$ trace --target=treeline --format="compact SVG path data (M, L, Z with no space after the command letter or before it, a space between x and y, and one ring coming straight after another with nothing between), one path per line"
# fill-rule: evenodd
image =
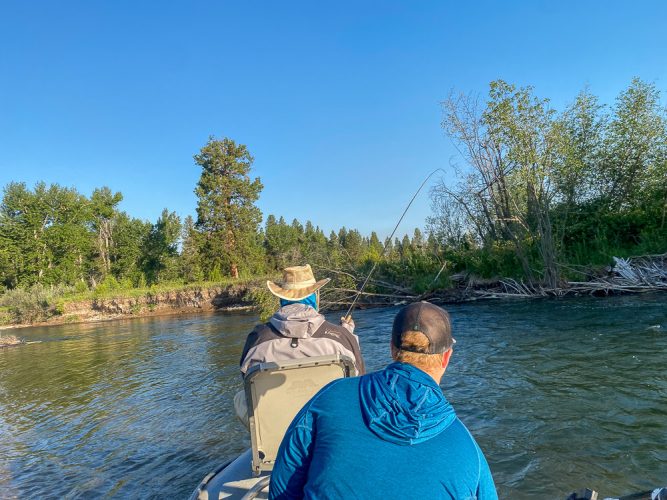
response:
M80 289L95 288L107 278L123 283L127 286L141 286L161 280L177 278L179 271L178 243L182 228L179 216L165 209L159 219L153 223L134 218L117 208L123 196L105 187L95 190L90 197L83 196L77 189L39 183L31 190L23 183L11 183L5 187L0 210L0 284L4 289L25 288L35 284L52 285L78 285Z
M39 183L31 189L23 183L11 183L5 187L0 208L0 290L28 289L34 285L66 287L81 293L92 289L102 292L120 289L141 288L162 283L181 283L218 282L226 278L247 278L272 274L286 266L309 262L322 274L353 273L378 260L387 244L386 260L396 266L389 271L408 285L415 282L414 270L425 262L438 263L438 245L433 237L426 239L418 229L413 236L390 242L381 242L375 233L365 236L355 229L342 228L327 235L309 221L304 224L269 215L264 226L260 225L263 216L255 204L262 187L260 180L248 177L253 161L246 148L229 139L211 139L194 159L203 171L195 190L198 197L197 220L188 215L184 220L166 208L155 222L140 220L118 209L123 195L106 187L95 189L89 198L73 188ZM37 298L42 289L31 294Z
M196 217L182 218L165 208L156 222L140 220L118 209L123 196L103 186L88 197L71 188L40 183L31 188L20 182L5 186L0 207L0 290L26 289L34 285L75 287L79 291L150 286L166 282L193 283L269 275L288 265L311 263L319 275L336 276L338 289L355 288L374 263L381 261L371 291L398 289L420 292L448 285L451 274L463 271L487 277L513 277L555 288L573 274L592 273L591 266L610 264L612 257L666 252L667 248L667 122L657 87L635 78L608 109L586 89L562 112L555 111L529 87L519 88L502 81L492 82L486 103L471 95L452 95L443 105L445 130L458 146L463 163L454 167L459 179L455 185L442 180L432 191L433 212L424 235L420 230L395 241L381 241L375 233L363 235L354 229L342 228L327 235L312 223L267 216L265 224L256 203L263 187L259 178L251 178L253 159L246 147L227 138L211 138L193 158L202 175L194 189L198 199Z
M659 90L653 85L635 78L608 109L588 90L582 91L564 111L558 112L550 107L548 99L538 98L531 87L518 88L503 81L492 82L486 103L475 96L453 94L443 104L444 116L443 127L460 151L463 163L455 166L458 179L456 184L441 182L432 192L434 214L429 220L429 230L449 248L457 250L471 268L488 275L512 276L553 288L561 285L564 278L591 272L590 264L609 264L614 256L621 256L663 253L667 250L667 122Z

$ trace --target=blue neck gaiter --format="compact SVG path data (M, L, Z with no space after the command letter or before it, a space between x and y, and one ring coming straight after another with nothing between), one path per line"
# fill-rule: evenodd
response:
M304 304L312 307L313 309L318 310L317 299L317 295L318 294L314 293L300 300L292 300L280 299L280 308L290 304L296 304L294 303Z

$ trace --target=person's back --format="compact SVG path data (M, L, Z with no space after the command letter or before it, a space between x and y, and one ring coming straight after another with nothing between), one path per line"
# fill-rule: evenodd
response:
M355 376L366 373L358 339L354 333L354 322L349 318L341 318L341 326L329 323L319 311L319 289L327 283L329 279L316 281L309 265L284 268L283 273L282 283L266 282L270 292L280 299L280 308L270 319L268 323L257 325L247 337L239 362L241 373L244 377L250 367L261 363L283 361L302 358L339 354L351 358L354 364ZM241 390L234 395L234 406L238 419L248 428L248 412L245 391Z
M449 336L445 344L417 356L437 361L432 371L425 371L408 362L415 353L393 350L395 359L403 361L393 363L383 370L357 378L335 381L320 391L295 417L281 445L273 472L269 494L271 499L306 498L409 498L498 499L487 462L475 441L445 398L437 382L447 365L454 340ZM425 341L420 347L430 348L435 336L418 333ZM395 344L402 349L410 349L404 338ZM419 314L408 323L414 325L420 322Z
M257 325L246 340L240 362L241 372L245 374L249 368L255 364L271 361L280 361L333 354L340 354L348 357L354 361L356 374L365 374L364 363L360 351L357 337L346 328L330 323L313 306L303 303L287 303L278 310L266 324Z

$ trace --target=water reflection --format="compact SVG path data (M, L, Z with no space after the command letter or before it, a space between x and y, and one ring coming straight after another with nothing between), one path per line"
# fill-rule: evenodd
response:
M232 395L241 387L237 363L246 336L256 321L252 315L208 315L154 318L23 330L20 335L43 342L0 351L0 497L55 496L181 497L187 495L205 473L248 447L247 434L233 416ZM667 482L667 366L663 360L667 344L667 295L648 296L554 301L500 302L450 307L458 344L442 388L485 451L502 498L559 498L578 487L591 486L615 496ZM379 369L389 361L388 333L396 308L359 312L356 319L368 368Z

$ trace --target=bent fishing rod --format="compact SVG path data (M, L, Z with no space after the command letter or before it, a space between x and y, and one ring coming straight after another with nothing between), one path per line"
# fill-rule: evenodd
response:
M349 307L344 317L349 318L351 313L355 306L360 296L370 279L378 264L384 257L390 243L392 242L394 235L403 219L414 201L422 189L431 177L438 171L445 172L442 168L437 168L428 175L421 184L413 196L400 217L388 239L386 238L380 258L375 261L370 271L366 277L360 288L356 293L352 303Z

